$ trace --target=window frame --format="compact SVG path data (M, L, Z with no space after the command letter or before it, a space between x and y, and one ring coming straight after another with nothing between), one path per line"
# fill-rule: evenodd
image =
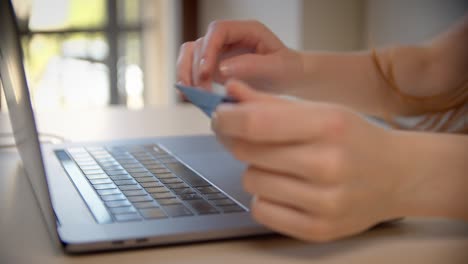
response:
M104 63L109 68L109 88L110 98L109 105L113 105L126 104L126 97L125 92L119 90L118 69L119 51L125 43L118 42L120 37L128 33L137 33L142 37L145 29L150 26L145 24L141 20L133 24L125 24L123 25L119 23L119 6L116 0L106 0L106 11L107 23L101 27L72 27L64 29L52 30L31 30L27 27L20 27L19 31L20 39L26 37L30 39L36 34L62 36L66 36L71 34L78 33L90 34L101 33L105 36L109 49L108 55L106 59L100 62ZM143 61L140 66L145 73L145 64ZM139 53L143 53L143 46ZM143 58L142 54L139 56Z

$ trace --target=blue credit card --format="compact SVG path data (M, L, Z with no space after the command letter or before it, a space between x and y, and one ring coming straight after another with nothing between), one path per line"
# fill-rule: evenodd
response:
M222 103L237 103L238 101L231 97L217 94L203 90L200 88L193 87L176 84L176 88L185 95L186 98L193 104L203 111L207 116L211 117L217 106Z

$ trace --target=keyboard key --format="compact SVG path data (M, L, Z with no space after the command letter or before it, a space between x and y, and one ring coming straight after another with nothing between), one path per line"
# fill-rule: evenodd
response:
M158 199L172 198L175 197L172 193L168 192L164 192L166 193L152 193L150 194L153 198Z
M130 196L137 196L146 195L146 192L143 190L128 190L126 191L122 191L125 195L129 197Z
M131 179L127 180L115 180L114 182L117 186L126 185L130 185L138 183L135 180Z
M208 193L203 195L206 199L211 200L220 199L224 199L228 198L228 197L221 193Z
M174 189L189 188L190 187L186 184L182 182L180 183L168 183L165 185L169 188Z
M128 175L121 175L111 176L109 177L115 181L118 180L128 180L133 178L131 176L127 174Z
M122 194L114 194L112 195L105 195L101 196L101 198L102 200L107 202L112 201L122 200L126 200L126 197Z
M139 159L140 163L143 164L147 165L150 164L159 164L160 162L154 158L154 157L148 154L149 155L143 156L142 156L141 160L138 156L137 159Z
M165 168L160 162L153 159L149 160L140 161L141 164L145 165L146 169L147 168L150 166L158 166L160 168Z
M181 163L171 163L165 165L175 174L186 182L193 187L211 186L210 185L210 184L198 175Z
M218 210L212 206L207 202L203 200L187 200L186 202L199 214L211 214L218 213Z
M131 175L136 178L141 177L152 177L153 175L151 173L147 172L130 172L130 176Z
M147 208L145 209L141 209L139 210L142 216L147 219L154 219L167 218L166 213L165 215L164 211L159 208Z
M163 186L158 186L160 187L149 187L144 189L149 193L166 193L171 191L167 188Z
M132 202L138 202L153 201L153 198L152 197L148 195L143 195L145 196L132 196L128 197L128 200Z
M133 173L143 173L148 171L143 167L140 168L128 168L125 170L129 171L127 172L134 176Z
M110 178L105 174L93 174L89 175L86 175L86 176L89 180L98 179L103 179Z
M109 189L113 189L117 187L115 184L111 183L112 184L97 184L92 186L97 190Z
M203 194L214 193L219 193L219 190L216 188L212 186L206 186L204 187L200 187L196 188Z
M96 170L101 168L100 166L96 164L97 165L89 165L81 166L79 167L83 170Z
M134 164L130 164L124 165L122 166L126 169L137 168L145 168L138 163Z
M183 200L190 200L201 199L203 198L199 195L195 193L192 193L188 194L183 194L179 195L179 198Z
M116 221L121 222L133 221L137 221L141 220L141 218L137 213L134 213L130 214L120 214L114 215Z
M237 204L235 202L229 199L220 199L218 200L212 200L211 202L217 206L222 206L233 205Z
M94 170L83 170L83 173L87 175L96 174L102 174L105 172L101 169L98 169Z
M139 165L139 162L137 160L133 159L117 159L117 160L121 166L122 165L124 167L126 167L126 165L137 164Z
M142 157L146 157L151 156L143 149L141 149L137 151L130 151L130 152L135 158Z
M155 182L159 181L154 177L152 176L150 177L143 177L135 179L140 183L149 182Z
M150 201L146 202L137 202L133 203L134 206L139 209L146 208L148 208L159 207L157 203L153 201Z
M122 166L118 165L111 165L109 166L102 166L102 167L106 172L108 171L121 170L125 169Z
M128 173L124 170L116 170L118 171L114 171L107 173L109 176L124 175L128 175Z
M164 168L154 168L149 170L151 171L151 172L155 174L171 173L170 172L168 169Z
M175 198L169 198L167 199L158 199L157 202L161 205L177 204L181 204L182 203L179 199Z
M183 205L181 204L177 204L175 205L169 205L163 206L164 211L171 217L190 216L194 214L187 208Z
M159 187L164 186L159 182L153 181L155 182L142 182L139 184L145 188L150 187ZM146 179L144 178L139 178L142 179Z
M129 174L124 170L122 169L124 168L119 168L121 169L111 169L113 170L106 169L105 172L109 175L114 175Z
M104 189L102 190L97 190L98 194L102 196L104 195L119 194L122 192L118 189Z
M134 157L139 161L141 162L146 161L150 161L155 159L151 156L142 156L140 157Z
M116 158L116 160L120 162L122 164L134 163L138 163L137 160L130 156L125 156L127 157Z
M84 153L70 153L70 154L73 158L77 160L84 159L90 159L92 158L90 154L86 152L82 152Z
M120 166L120 164L116 161L109 161L105 162L100 162L100 164L102 167L115 166Z
M170 173L155 173L152 171L151 171L158 179L171 178L177 177L175 175L169 172Z
M182 189L174 189L173 192L174 192L178 195L187 194L192 194L196 192L193 189L189 188L184 188Z
M136 211L136 209L132 206L127 206L123 207L120 207L110 208L110 210L112 214L124 214L135 213Z
M87 157L80 157L72 156L73 159L78 165L83 166L99 166L98 164L91 156Z
M116 201L107 201L106 200L105 205L110 208L117 207L125 206L129 206L132 204L127 200L120 200Z
M245 210L239 206L237 205L232 205L228 206L219 206L218 209L220 209L223 213L240 212L244 212Z
M123 185L119 186L119 189L123 191L132 190L141 190L142 188L141 186L137 184L132 184L134 185Z
M106 157L98 158L100 157L95 157L95 158L99 163L112 162L116 160L112 157Z
M173 183L182 183L184 182L180 179L176 177L172 177L174 178L166 178L160 179L160 181L166 184Z
M145 164L145 166L148 170L152 170L157 171L161 169L165 169L165 166L159 163L154 163L156 164Z
M91 184L95 185L96 184L105 184L112 183L112 180L109 178L100 178L98 179L90 179Z
M99 159L100 158L112 158L112 156L108 153L106 152L108 151L94 151L90 153L93 154L94 157Z
M78 157L74 157L74 160L79 164L94 165L96 164L95 160L90 156L88 157L82 157L84 158Z

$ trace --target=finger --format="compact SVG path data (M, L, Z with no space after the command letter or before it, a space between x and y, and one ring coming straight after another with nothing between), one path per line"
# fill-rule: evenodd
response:
M240 101L240 103L235 105L231 104L222 104L216 109L214 117L212 121L216 132L223 136L232 137L254 142L284 142L302 142L313 139L317 139L327 134L332 135L342 132L347 112L341 107L324 103L298 102L293 102L289 100L279 98L271 95L253 90L238 82L232 83L231 81L227 87L228 94Z
M253 49L257 53L263 53L273 51L283 47L281 41L270 31L266 27L260 23L255 21L217 21L210 24L203 44L202 55L203 60L202 75L206 77L212 76L215 71L218 57L224 45L238 44L243 47Z
M201 68L203 63L202 60L201 55L201 51L203 43L203 38L200 38L195 41L194 48L194 52L192 64L192 79L194 86L208 90L211 90L212 76L203 78L200 75L200 66Z
M334 174L337 165L334 158L333 154L329 148L325 148L318 144L303 143L297 144L275 144L253 143L246 141L237 139L218 136L218 140L233 154L235 158L248 164L251 166L275 173L289 175L314 184L327 185L335 183L336 178Z
M244 189L255 196L259 196L278 204L293 208L297 210L309 213L319 213L320 205L318 196L320 192L318 189L311 184L297 177L284 174L280 174L249 166L243 176L243 181Z
M259 102L282 102L278 97L273 96L266 93L260 92L250 88L246 83L234 79L227 81L225 85L226 93L230 96L236 99L241 102L246 102L250 101Z
M200 67L201 53L203 38L200 38L195 41L194 46L192 65L192 75L193 85L195 86L202 87L204 87L200 85L200 75L199 77Z
M219 67L219 71L222 77L226 79L229 78L233 78L243 80L266 79L270 79L275 76L278 67L277 64L281 63L278 57L261 55L253 54L245 54L237 56L222 60Z
M283 206L270 201L260 196L253 200L251 209L253 217L260 223L280 233L294 237L306 241L321 241L326 240L325 236L327 233L326 225L322 225L321 222L312 216L301 212L289 207Z
M179 82L183 84L184 85L193 86L192 75L192 64L193 58L194 42L185 42L181 47L179 52L179 56L177 62L177 82Z

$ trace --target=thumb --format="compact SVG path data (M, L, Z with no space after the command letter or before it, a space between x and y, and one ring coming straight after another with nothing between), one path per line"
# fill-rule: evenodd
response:
M232 80L228 80L225 86L227 94L240 102L272 102L280 100L280 99L272 95L252 89L250 86L243 82L238 80L230 79Z
M224 79L234 78L238 79L245 80L260 78L271 78L274 74L276 65L279 65L275 61L274 57L266 55L250 54L244 54L237 56L233 57L223 60L220 64L219 68L219 72Z

